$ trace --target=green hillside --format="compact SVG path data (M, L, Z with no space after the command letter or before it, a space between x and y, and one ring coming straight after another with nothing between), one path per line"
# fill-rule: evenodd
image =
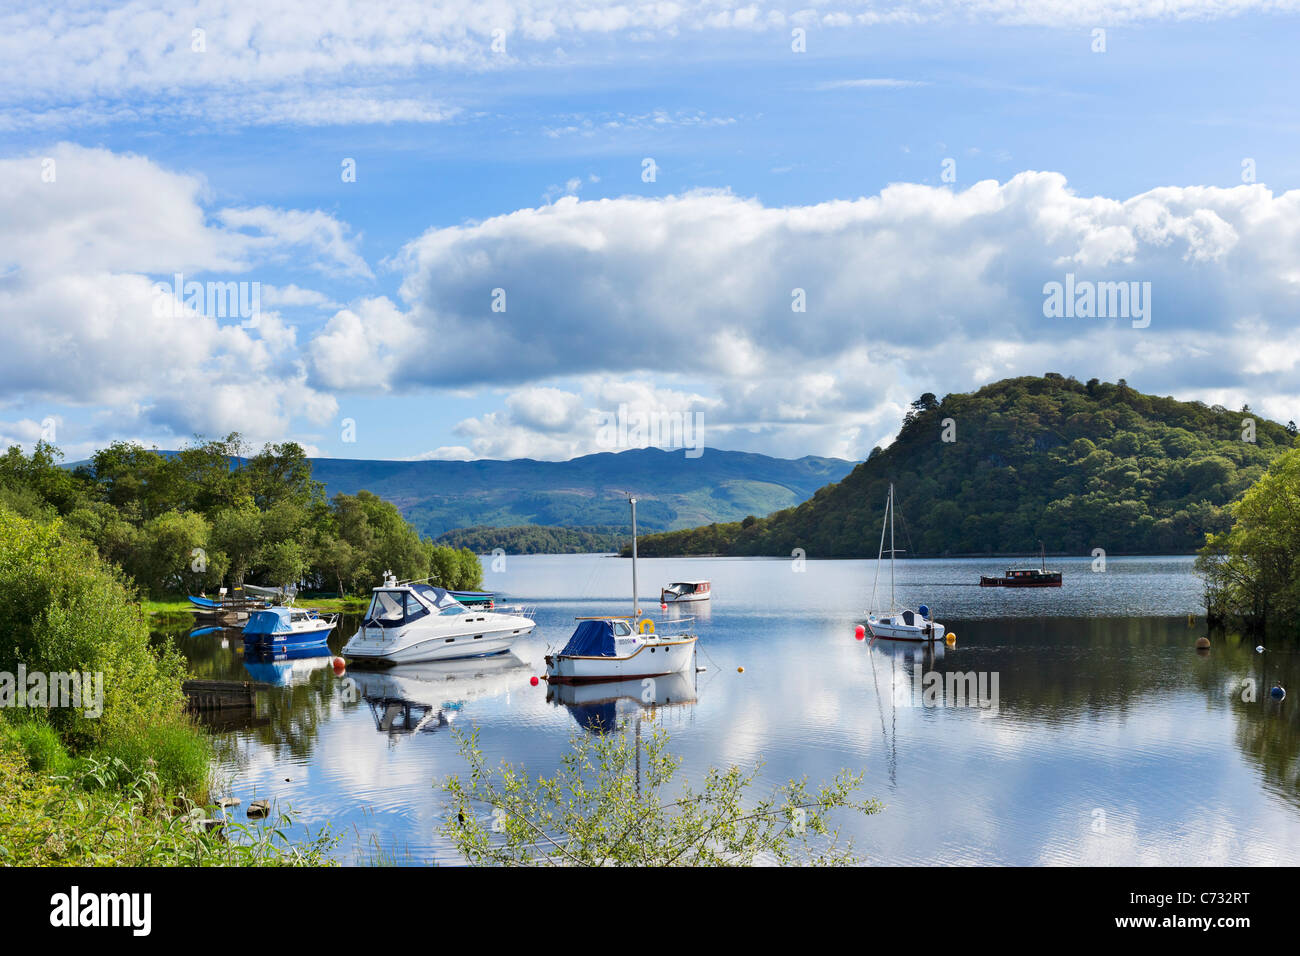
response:
M616 552L630 541L630 530L604 527L579 527L573 528L526 525L506 528L486 527L467 528L446 532L437 539L438 544L455 548L467 548L478 554L488 554L499 548L509 554L556 554Z
M1231 525L1225 506L1241 495L1277 455L1295 443L1295 429L1256 417L1248 408L1237 411L1139 393L1126 385L1048 375L1001 380L968 394L950 394L941 401L929 393L914 402L895 441L886 450L876 449L843 480L819 489L808 502L770 515L647 536L640 541L641 554L664 556L686 554L783 555L801 547L809 557L875 557L889 482L896 484L898 546L915 555L1028 553L1042 540L1049 551L1089 554L1096 547L1110 552L1189 553L1203 545L1206 532L1223 532ZM1255 422L1254 443L1242 439L1247 417ZM948 419L953 441L943 441Z

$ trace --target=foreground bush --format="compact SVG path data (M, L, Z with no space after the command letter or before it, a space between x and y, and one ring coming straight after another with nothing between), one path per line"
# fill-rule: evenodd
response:
M260 828L226 821L222 829L207 829L201 821L215 817L219 811L182 804L179 808L164 796L156 773L136 773L117 760L84 759L76 776L59 776L31 771L23 754L0 744L0 866L308 866L331 865L327 855L337 839L326 833L302 843L291 843L283 831L288 817Z
M764 798L747 799L758 770L710 768L699 791L675 780L680 761L667 751L668 735L660 730L634 745L622 732L575 737L555 776L532 779L526 772L506 765L495 771L487 769L476 735L453 730L471 770L468 781L453 776L441 786L451 805L443 830L466 861L476 864L598 866L742 866L760 864L844 865L859 862L830 825L829 814L837 810L871 815L883 808L879 802L853 799L862 777L843 771L829 783L812 792L804 781L790 781Z
M164 788L204 796L209 768L206 738L194 727L184 710L182 657L170 646L156 647L150 644L148 624L133 592L116 570L104 563L90 545L65 534L59 523L37 524L0 507L0 672L16 675L21 664L28 672L102 674L102 714L95 716L88 700L79 708L32 708L12 711L13 723L49 724L67 751L75 755L102 750L142 772L150 758ZM34 728L23 733L39 735Z

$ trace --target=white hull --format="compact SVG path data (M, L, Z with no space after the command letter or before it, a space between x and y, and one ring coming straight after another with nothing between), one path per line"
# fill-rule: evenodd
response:
M690 603L710 600L711 593L698 594L674 595L666 593L661 593L661 603L669 604L680 603Z
M936 622L910 625L900 622L883 623L881 620L869 617L866 626L874 638L879 639L913 641L941 641L945 633L944 625Z
M694 672L696 637L684 635L680 638L642 643L627 656L595 657L555 655L549 659L548 680L557 683L583 683L628 680Z
M488 613L474 615L475 620L423 619L401 627L363 627L348 642L343 651L345 657L358 661L371 661L395 664L432 662L493 655L508 651L516 641L532 632L536 623L528 617Z

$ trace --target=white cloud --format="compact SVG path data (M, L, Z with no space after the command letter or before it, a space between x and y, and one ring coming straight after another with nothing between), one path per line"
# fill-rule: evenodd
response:
M249 5L227 0L129 0L120 4L78 4L68 9L18 5L0 14L0 58L7 66L0 84L0 129L74 127L113 121L205 120L231 125L443 122L460 111L439 96L401 84L439 71L496 70L564 59L556 47L566 40L576 49L601 38L665 44L686 33L733 31L742 36L797 25L841 30L894 23L974 22L1071 28L1297 11L1299 0L952 0L918 5L910 0L841 0L814 10L799 3L726 0L697 4L644 0L446 0L379 0L366 6L363 16L348 5L289 0ZM493 50L493 31L504 31L505 50Z
M643 378L677 391L688 382L707 382L711 435L797 453L801 447L852 457L889 438L906 403L920 391L964 391L1005 375L1048 372L1119 378L1163 394L1192 379L1212 387L1248 387L1271 395L1294 394L1300 338L1290 327L1300 299L1300 191L1275 195L1264 186L1159 188L1127 199L1076 195L1058 173L1025 172L1004 183L980 182L963 191L904 183L860 199L774 209L723 191L701 191L659 199L629 198L581 201L575 197L461 226L434 229L408 244L394 264L405 271L402 308L389 303L372 317L341 312L309 350L313 367L324 384L403 389L539 383L547 388L560 379ZM532 437L538 458L583 445L591 425L573 402L543 388L463 425L476 455L513 456ZM1129 318L1045 318L1043 285L1071 273L1090 280L1151 283L1151 325L1136 329ZM353 354L381 379L352 382L344 360ZM492 311L492 289L505 289L507 310ZM551 417L525 414L540 394ZM792 312L793 291L802 289L808 310ZM589 384L580 407L600 407Z
M323 214L268 210L211 210L204 181L163 169L145 158L63 144L42 154L0 160L0 248L4 257L0 301L6 348L0 351L0 401L112 407L114 426L142 432L221 433L238 429L256 437L279 437L294 414L318 420L332 412L333 398L311 390L296 354L296 331L273 310L262 310L256 325L180 307L160 310L155 278L170 282L177 271L194 280L257 282L254 266L296 248L309 263L356 273L355 259L337 223ZM237 231L231 225L256 227L253 233ZM48 168L55 171L51 182L41 177Z

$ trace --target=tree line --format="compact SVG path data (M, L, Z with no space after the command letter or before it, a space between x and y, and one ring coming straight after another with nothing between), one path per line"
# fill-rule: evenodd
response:
M1279 454L1295 445L1296 425L1271 422L1246 407L1239 410L1143 394L1123 382L1081 381L1050 373L995 382L973 393L919 396L907 413L897 437L886 449L877 448L842 481L822 487L805 503L770 515L647 536L640 541L641 554L656 556L701 554L786 556L799 547L810 557L875 557L889 482L896 483L899 546L916 555L1032 553L1041 540L1049 551L1088 553L1094 548L1133 553L1195 553L1210 534L1223 534L1233 523L1229 505L1257 481Z
M276 587L291 585L344 594L368 591L388 569L402 579L429 579L438 586L474 590L482 585L482 568L474 551L440 545L419 535L392 504L367 491L325 499L323 485L311 478L311 462L297 443L267 444L255 455L237 432L222 439L196 442L176 452L163 452L130 442L115 442L75 468L64 467L59 449L40 442L29 455L15 444L0 459L0 506L39 522L57 519L64 533L90 541L102 557L125 571L143 593L157 597L172 593L192 593L248 583Z

